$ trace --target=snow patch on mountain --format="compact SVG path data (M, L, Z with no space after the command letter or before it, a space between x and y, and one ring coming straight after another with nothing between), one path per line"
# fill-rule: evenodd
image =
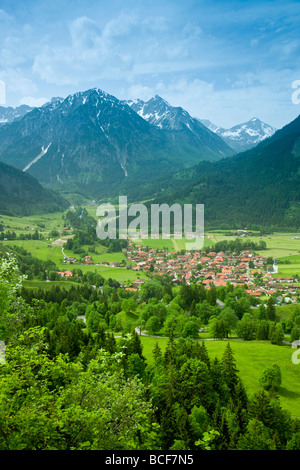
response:
M246 122L235 126L229 129L225 129L217 126L209 120L203 119L198 120L209 129L217 134L232 148L237 152L241 152L254 147L264 140L270 137L278 130L257 118L253 118Z
M48 150L51 145L51 142L45 149L43 145L42 148L42 150L40 154L31 161L23 170L23 172L27 171L28 169L47 153Z

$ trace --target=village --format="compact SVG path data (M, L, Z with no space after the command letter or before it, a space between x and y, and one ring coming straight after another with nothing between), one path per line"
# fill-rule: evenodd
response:
M261 255L253 254L248 250L244 250L240 254L228 251L223 252L191 251L176 252L165 249L157 249L138 244L132 240L128 238L128 246L121 251L127 259L120 261L107 261L103 260L99 263L95 263L90 255L85 256L83 260L65 256L63 262L74 265L78 264L99 265L112 268L121 268L135 271L140 277L129 285L124 282L120 285L128 290L135 291L139 290L147 278L158 276L167 275L171 278L174 285L180 285L183 281L188 284L195 283L202 284L207 290L212 286L226 286L228 282L234 286L240 285L247 287L246 292L257 298L263 295L271 296L277 293L283 299L287 302L297 302L300 289L296 279L288 276L278 276L278 266L275 259L272 267L267 266L267 258ZM72 270L58 272L64 278L72 277Z
M202 284L207 290L212 286L226 286L228 282L235 286L247 286L247 293L258 298L262 295L271 296L279 292L286 301L297 302L300 289L298 285L292 277L272 276L278 273L278 268L275 261L272 268L266 269L266 257L252 254L248 249L239 254L230 252L210 252L194 251L181 254L171 251L151 249L133 243L129 241L127 249L123 251L131 265L132 270L143 273L152 273L153 277L167 275L172 278L174 284L180 284L185 281L187 284L196 283ZM138 279L128 288L138 290L143 283L144 279Z

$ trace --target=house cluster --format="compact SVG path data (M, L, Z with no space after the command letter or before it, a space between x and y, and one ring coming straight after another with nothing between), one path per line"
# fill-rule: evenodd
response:
M280 292L282 296L296 301L296 296L300 293L299 286L295 283L293 278L287 277L273 277L271 272L266 272L265 266L266 264L266 257L253 254L246 250L241 252L240 254L228 251L220 253L196 251L180 254L176 252L171 252L163 250L149 249L139 245L136 245L129 241L126 254L127 258L132 264L132 269L139 272L152 272L153 276L158 276L166 274L172 278L174 283L181 283L184 279L189 285L192 281L203 284L207 289L213 284L216 286L226 286L228 281L233 285L246 285L248 294L258 297L261 295L266 295L270 296L276 293Z
M61 277L65 278L68 278L73 277L73 273L70 271L66 270L67 271L58 272L57 275L58 273Z

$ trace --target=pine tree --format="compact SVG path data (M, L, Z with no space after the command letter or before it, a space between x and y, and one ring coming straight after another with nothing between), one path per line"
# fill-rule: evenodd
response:
M261 304L258 309L257 314L257 320L267 320L268 318L267 311L264 305L265 304Z
M225 381L230 391L232 395L238 382L238 378L236 364L231 347L230 348L230 343L228 342L223 354L222 361L222 367L225 379Z
M155 346L152 352L153 352L153 355L156 362L158 358L162 357L162 353L161 349L158 344L158 342L156 342Z
M130 340L127 346L128 355L129 354L138 354L141 358L145 360L144 355L143 357L142 351L143 347L141 342L140 337L135 330L133 330L131 339Z
M211 364L210 371L213 383L213 387L214 391L218 394L219 399L222 404L226 404L230 398L230 394L229 389L226 383L225 382L225 378L224 378L222 365L219 359L215 357Z
M248 397L246 391L246 390L242 381L239 377L238 380L234 390L234 396L233 394L234 403L239 404L242 408L246 409L248 404Z
M210 368L210 361L207 349L203 340L200 345L199 341L198 343L197 341L194 347L194 356L201 360L203 362Z
M175 360L176 350L175 342L174 339L173 335L171 335L168 340L165 351L164 356L164 362L165 366L173 364Z
M273 297L269 297L267 301L267 311L266 311L268 319L272 321L276 320L275 319L276 314L275 307L275 300Z

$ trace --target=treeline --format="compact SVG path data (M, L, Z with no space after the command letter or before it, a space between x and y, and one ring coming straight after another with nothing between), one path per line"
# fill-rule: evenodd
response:
M0 246L0 256L4 253L10 253L16 258L20 272L26 276L28 280L32 280L34 278L41 280L45 280L47 276L47 272L51 271L57 271L58 269L56 265L53 261L49 260L42 260L31 255L32 254L22 247L14 246Z
M245 250L258 251L265 250L267 247L265 241L261 240L257 243L251 240L241 240L239 237L234 240L223 240L218 242L211 246L207 247L202 250L207 253L211 251L216 253L228 251L233 252L240 253Z
M2 258L0 274L0 306L3 313L0 318L0 337L6 341L6 363L0 367L0 441L0 450L157 450L300 450L300 423L281 407L276 391L278 380L262 381L260 392L248 397L229 342L226 346L221 359L210 357L203 341L192 341L189 335L175 339L176 329L181 322L185 326L195 318L205 325L211 325L216 321L230 322L234 315L241 322L250 307L250 300L243 287L235 288L229 284L225 287L205 289L200 285L186 285L172 289L167 276L145 283L139 292L133 293L122 288L111 279L95 289L89 284L75 286L68 290L62 287L54 287L48 291L19 288L20 276L17 264ZM168 341L164 351L156 343L151 364L145 358L140 338L133 326L147 323L151 317L157 317L163 328L170 317ZM274 319L274 304L271 300L268 305L255 313L256 320L278 324ZM284 321L287 332L300 317L296 310L292 322ZM111 332L121 327L123 331L117 339ZM134 323L124 325L124 313ZM217 303L219 297L226 306L222 309Z
M12 231L8 230L4 232L3 230L0 234L0 240L17 240L15 239L24 240L39 240L44 238L39 232L36 228L34 231L29 232L25 233L21 233L17 235L15 231Z
M119 252L128 245L128 241L124 239L118 239L118 238L111 240L108 238L103 240L98 238L96 231L97 221L91 216L90 216L85 208L79 207L73 211L69 210L65 216L65 220L73 229L74 236L72 238L68 239L65 245L66 250L71 250L76 254L84 254L83 245L90 245L94 246L98 244L107 247L109 252Z
M22 247L9 245L7 246L0 246L0 255L4 253L10 253L16 258L19 268L20 273L24 274L28 280L33 280L35 279L43 281L48 279L51 281L59 281L64 282L65 278L58 274L59 269L53 260L42 260L31 255L32 254ZM85 273L79 268L77 267L70 270L72 274L71 282L76 283L86 284L89 286L94 286L98 287L103 285L104 279L100 274L95 271L88 271ZM110 280L109 282L119 286L118 282ZM39 292L44 292L41 288Z

